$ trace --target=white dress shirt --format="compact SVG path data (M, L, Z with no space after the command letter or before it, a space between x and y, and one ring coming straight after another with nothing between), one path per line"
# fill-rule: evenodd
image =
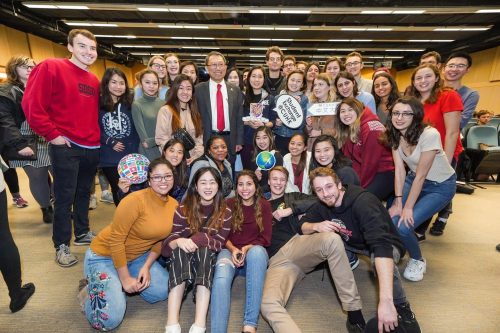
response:
M217 124L217 96L216 98L217 92L217 83L210 78L209 83L210 100L212 119L212 131L218 131ZM224 131L230 131L230 125L229 112L227 86L224 80L219 83L221 86L221 90L223 98L224 112L224 116L225 126Z

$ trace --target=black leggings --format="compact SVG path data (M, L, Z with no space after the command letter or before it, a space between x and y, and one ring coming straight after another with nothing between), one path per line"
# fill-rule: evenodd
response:
M101 168L103 173L107 179L110 185L115 206L118 206L120 200L117 194L119 189L118 184L119 180L119 176L116 165L115 167L103 167Z
M9 226L7 211L7 198L5 190L0 193L0 269L8 288L11 299L17 297L21 291L21 271L19 251L13 239Z
M17 194L20 192L18 176L15 168L10 168L4 172L4 176L5 182L7 185L11 194Z
M379 200L384 201L382 200L387 200L388 197L394 193L394 171L383 172L377 173L371 182L365 189L377 196Z

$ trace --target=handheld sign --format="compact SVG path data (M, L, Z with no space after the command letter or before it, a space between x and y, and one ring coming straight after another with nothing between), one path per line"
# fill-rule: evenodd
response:
M132 184L139 184L144 182L147 180L148 168L150 161L144 156L140 154L128 154L122 158L119 162L117 169L118 173L120 177L128 179Z
M294 129L299 127L302 125L304 117L300 104L292 95L283 94L279 95L276 101L276 107L273 109L277 112L280 119L283 123L286 126Z
M257 155L256 159L256 163L259 169L264 170L268 170L272 169L275 165L276 163L276 159L273 153L268 151L262 151Z
M307 111L309 116L321 116L332 115L336 115L336 109L340 102L331 102L329 103L317 103L313 104L309 107Z

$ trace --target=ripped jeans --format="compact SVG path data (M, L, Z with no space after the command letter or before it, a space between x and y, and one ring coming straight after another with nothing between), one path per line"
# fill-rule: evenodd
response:
M266 250L261 246L255 245L247 252L244 266L237 268L232 262L232 256L230 250L224 249L219 253L215 267L215 272L212 287L210 312L211 318L211 333L226 333L228 325L231 303L231 288L235 276L241 275L246 277L246 293L243 326L250 326L257 327L268 261L268 255Z

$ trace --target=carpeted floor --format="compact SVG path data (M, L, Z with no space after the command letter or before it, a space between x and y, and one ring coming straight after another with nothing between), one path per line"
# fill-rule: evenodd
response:
M422 249L428 263L427 272L423 281L416 283L405 281L406 292L424 332L444 332L491 333L500 332L500 253L495 250L496 244L500 242L500 186L492 185L484 189L479 189L471 196L459 194L455 197L452 217L444 235L440 237L427 236L427 241L422 244ZM75 267L61 268L54 261L54 252L51 239L51 225L44 225L41 221L41 212L29 192L25 175L20 171L22 193L31 205L21 210L9 204L8 210L13 234L21 254L24 282L33 281L38 289L24 310L12 315L8 308L8 293L4 282L0 280L0 332L94 332L79 309L76 297L78 281L82 276L82 263L85 247L72 246L72 250L82 260ZM288 307L289 311L304 332L345 332L346 315L342 312L328 275L322 279L323 271L319 270L308 275L297 287L290 300ZM138 297L130 297L128 301L126 318L116 332L163 332L166 319L166 302L150 305ZM354 272L364 305L363 313L367 319L376 313L377 297L376 285L369 274L369 262L366 257ZM231 325L228 332L240 332L243 309L244 280L238 277L233 286ZM100 203L97 209L90 213L92 229L98 231L110 222L114 209L113 205ZM194 306L189 296L182 309L181 324L186 333L192 322ZM266 322L261 319L259 332L273 332Z

